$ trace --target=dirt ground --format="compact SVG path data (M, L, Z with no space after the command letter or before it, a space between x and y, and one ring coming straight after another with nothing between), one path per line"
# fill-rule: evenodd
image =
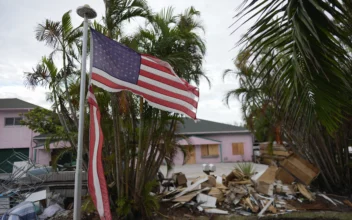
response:
M287 214L279 215L267 216L260 218L256 216L242 216L234 214L228 215L203 215L205 214L200 215L196 215L186 214L181 210L176 215L170 216L163 216L165 217L159 215L159 217L154 219L169 219L176 220L180 219L189 220L204 220L208 219L217 220L259 220L257 219L264 220L352 220L352 212L338 212L324 211L306 212L308 211L295 212Z
M305 220L319 220L317 219L332 220L338 219L347 220L352 220L352 211L351 207L345 205L341 205L335 206L330 203L322 197L317 196L316 201L314 202L305 202L301 203L294 201L290 202L291 205L295 207L297 211L290 213L278 215L267 215L264 217L260 218L264 220L288 219L292 220L296 219ZM232 213L228 215L214 215L208 214L201 212L194 208L185 206L171 210L168 208L175 204L171 202L169 203L160 203L161 206L158 215L155 219L199 219L203 220L208 219L214 219L223 220L227 219L246 220L254 220L259 219L256 215L248 216L249 217L239 215L235 213ZM221 206L218 206L219 209L222 209Z

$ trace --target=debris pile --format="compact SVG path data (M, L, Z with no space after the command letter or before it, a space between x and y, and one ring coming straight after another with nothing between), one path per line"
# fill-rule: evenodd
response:
M24 219L47 219L66 210L71 210L73 206L73 191L74 187L75 171L62 171L54 172L53 168L39 165L29 159L27 156L17 152L14 152L7 160L0 162L0 171L3 172L0 178L0 215L0 219L9 219L21 217ZM87 193L87 176L86 172L82 172L82 189L83 193ZM17 162L11 162L13 158ZM13 172L8 173L9 170Z
M260 143L259 148L260 146L260 156L258 156L260 159L260 163L269 165L276 164L284 160L293 153L291 152L293 151L287 150L287 148L282 145L276 144L270 145L270 143L268 142L263 142L265 143Z
M193 181L188 181L188 187L182 185L168 192L163 193L161 201L166 202L173 202L169 209L175 209L182 206L190 207L190 210L197 210L204 213L221 214L226 214L235 213L246 216L253 215L263 216L269 214L281 214L299 210L306 204L312 204L316 203L316 198L319 197L329 203L337 205L341 205L352 206L349 200L341 201L330 197L322 193L311 193L309 185L313 179L319 175L319 170L307 161L292 154L281 162L279 167L273 165L268 167L263 173L254 174L250 172L245 172L241 167L237 167L228 174L220 176L210 175L199 177ZM297 209L294 204L301 204Z

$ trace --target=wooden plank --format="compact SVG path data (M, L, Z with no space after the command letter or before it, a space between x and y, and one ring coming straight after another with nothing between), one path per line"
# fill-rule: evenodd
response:
M276 173L276 178L277 180L281 180L283 184L292 184L290 183L294 182L295 178L289 173L287 171L280 167Z
M273 150L282 151L288 151L286 148L282 147L273 147L272 150L275 151ZM264 147L266 148L260 147L260 150L267 150L268 152L268 148Z
M270 155L265 154L263 155L258 156L258 158L268 159L272 159L280 161L287 159L285 158L287 157L283 156Z
M273 151L272 154L269 154L271 153L267 150L260 150L261 154L276 155L279 156L289 156L293 153L292 152L284 151Z
M238 147L239 145L239 153L240 155L244 155L244 143L239 143Z
M208 146L206 145L201 145L201 156L209 156L208 151Z
M275 160L264 158L266 159L261 160L261 162L262 164L271 165L274 161Z
M281 166L287 171L298 179L303 183L307 185L308 185L316 178L319 173L319 169L313 165L308 162L308 161L301 158L296 155L292 155L280 163Z
M240 143L232 143L232 154L235 155L244 155L244 143L242 142Z
M208 145L209 155L210 155L214 156L219 155L219 145Z
M238 155L238 143L232 143L232 154L234 155Z

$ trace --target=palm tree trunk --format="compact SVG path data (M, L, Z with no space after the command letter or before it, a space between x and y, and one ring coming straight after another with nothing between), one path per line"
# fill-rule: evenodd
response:
M142 147L143 129L143 108L144 102L143 97L140 97L140 116L139 133L139 137L137 153L138 157L137 158L136 175L135 187L135 197L134 195L135 200L137 203L138 204L140 200L139 193L141 185L141 170L140 165L141 167L142 153Z
M119 136L120 130L118 114L118 103L116 95L112 93L113 94L110 94L111 99L112 111L113 125L114 135L114 146L115 156L115 160L116 178L115 176L116 182L117 194L120 199L123 195L121 191L122 186L120 174L122 174L121 164L121 157L119 149L121 144Z
M72 117L76 127L78 128L78 120L76 114L76 113L73 108L71 98L69 94L69 91L67 79L67 75L66 58L66 52L64 46L65 45L62 45L63 49L63 68L64 78L65 92L66 98L68 102ZM86 74L85 72L84 74Z

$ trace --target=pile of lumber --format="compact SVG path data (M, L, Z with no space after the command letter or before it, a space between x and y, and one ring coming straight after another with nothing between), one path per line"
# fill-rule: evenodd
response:
M260 163L270 165L274 164L278 164L278 162L280 162L284 160L289 156L293 153L292 152L288 150L285 146L277 144L272 144L274 145L270 146L269 142L262 142L264 143L260 143L260 151L261 155L259 157L260 159Z

